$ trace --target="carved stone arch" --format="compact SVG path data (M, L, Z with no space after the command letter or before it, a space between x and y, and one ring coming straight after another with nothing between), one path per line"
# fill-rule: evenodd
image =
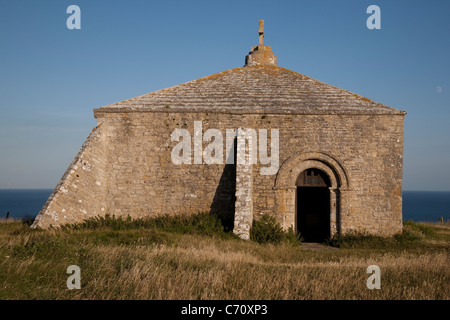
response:
M321 152L307 152L297 155L293 155L283 162L278 172L275 180L274 189L287 189L296 187L296 181L301 172L307 169L314 168L320 169L326 173L330 179L331 187L335 189L345 190L350 188L350 183L347 171L343 166L340 161L328 154Z
M275 179L274 188L276 196L275 207L276 212L283 218L283 226L286 228L292 228L295 230L297 226L297 179L302 172L308 169L315 168L324 172L328 177L330 181L330 236L340 233L341 218L340 209L342 206L342 194L351 189L349 176L341 161L335 157L323 152L305 152L305 153L294 155L284 161L279 170Z

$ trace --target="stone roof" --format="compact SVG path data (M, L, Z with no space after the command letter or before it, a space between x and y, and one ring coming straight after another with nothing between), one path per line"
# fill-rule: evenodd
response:
M405 114L404 110L400 111L369 99L278 66L246 66L232 69L188 82L102 107L93 111L96 112L206 112L275 114Z
M264 45L264 21L260 19L258 32L259 36L259 44L252 47L246 58L244 67L232 69L127 100L108 105L94 110L94 114L101 112L204 112L274 114L405 114L406 112L397 110L369 99L278 66L276 57L273 53L271 47Z

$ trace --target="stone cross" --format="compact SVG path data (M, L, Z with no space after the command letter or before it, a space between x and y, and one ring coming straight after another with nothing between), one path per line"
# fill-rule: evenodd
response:
M258 29L259 35L259 45L261 46L263 45L264 33L264 20L259 20L259 31Z

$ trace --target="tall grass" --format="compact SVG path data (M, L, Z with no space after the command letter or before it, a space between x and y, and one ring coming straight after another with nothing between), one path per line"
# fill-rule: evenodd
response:
M439 237L436 233L435 229L432 225L410 221L405 221L403 227L403 232L392 237L384 237L372 235L367 235L359 233L352 233L341 236L337 236L326 241L328 245L341 248L356 248L379 249L391 249L395 248L400 249L410 247L416 247L420 246L422 247L427 244L423 240L439 239Z
M154 220L134 222L125 218L108 217L103 219L93 219L83 224L53 230L33 230L20 221L0 221L0 299L390 299L450 299L449 281L450 277L449 262L450 226L406 222L404 236L385 238L356 237L336 239L340 245L340 250L308 251L284 241L264 244L241 240L223 231L208 217L175 218L163 217ZM381 290L369 290L366 286L366 268L374 263L381 268ZM66 270L69 265L78 265L81 269L81 290L68 290L66 286L67 277Z

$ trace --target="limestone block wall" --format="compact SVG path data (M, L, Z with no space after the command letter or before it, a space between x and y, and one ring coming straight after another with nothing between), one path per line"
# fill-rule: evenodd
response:
M346 169L349 187L345 190L341 188L336 191L339 225L340 232L357 231L385 235L393 234L402 231L402 202L401 198L403 153L403 115L319 115L275 116L268 115L264 120L268 126L284 128L280 131L280 160L281 164L291 157L301 156L302 154L318 152L329 155L335 159ZM271 213L274 201L278 219L287 228L295 223L295 190L270 190L264 187L274 182L271 177L255 175L254 192L255 216L259 213ZM279 208L292 206L289 215L284 214L288 208L284 211ZM264 208L263 202L268 204Z
M98 126L93 129L77 155L68 168L45 204L33 222L32 227L47 228L51 226L58 226L82 221L91 217L104 214L108 212L108 206L106 201L107 179L107 167L105 150L105 136L102 127Z
M403 115L295 114L240 114L205 112L109 112L96 110L98 125L44 207L35 225L42 226L78 221L90 216L107 213L122 216L140 217L163 214L188 214L204 211L216 212L233 224L236 195L236 169L234 165L220 164L173 164L171 158L172 149L178 142L171 141L171 135L175 128L187 128L193 140L194 121L202 121L203 132L211 128L222 130L225 142L226 129L249 128L260 129L279 129L279 161L281 168L288 159L308 153L322 153L332 156L346 171L348 178L348 187L336 190L336 205L338 209L338 232L358 231L387 235L401 231L401 209L403 134ZM255 218L265 213L274 214L285 228L295 224L295 186L281 190L275 188L276 175L261 175L259 163L253 166L253 210ZM211 142L203 141L203 149Z

